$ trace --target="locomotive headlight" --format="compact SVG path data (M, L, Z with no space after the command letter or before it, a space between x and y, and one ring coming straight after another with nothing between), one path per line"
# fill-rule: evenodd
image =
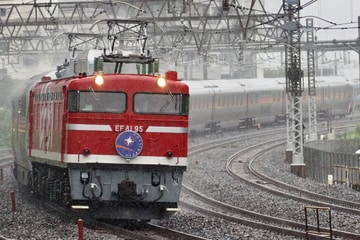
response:
M80 174L80 180L81 184L85 185L89 183L89 172L85 171L81 171Z
M97 74L96 72L95 79L95 83L100 86L101 85L104 83L104 78L102 72L98 72Z
M159 77L157 80L157 84L160 88L164 88L166 85L166 79L162 77Z

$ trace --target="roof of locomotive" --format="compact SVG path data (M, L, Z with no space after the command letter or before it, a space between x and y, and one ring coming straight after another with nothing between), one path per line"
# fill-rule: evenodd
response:
M63 84L67 85L69 89L75 89L79 90L88 91L89 87L97 91L122 91L145 92L160 92L168 90L175 93L188 93L189 90L188 85L180 81L174 80L167 80L167 87L163 88L163 91L157 84L157 80L159 76L152 75L130 74L104 74L104 83L100 86L95 83L94 79L95 75L86 76L78 77L74 76L69 78L57 79L55 75L51 74L37 75L31 82L35 84L39 84L35 88L41 89L43 84L54 82L58 87L63 85ZM41 79L43 76L50 77L49 80L42 81Z
M279 90L283 89L285 91L286 86L285 83L285 78L263 78L259 79L227 79L217 80L185 81L188 85L190 89L190 94L229 93L235 93L240 91L247 92L256 91ZM328 77L316 77L316 87L322 87L341 86L358 84L358 82L351 81L343 77L335 76ZM307 78L304 82L304 90L308 89L307 88Z

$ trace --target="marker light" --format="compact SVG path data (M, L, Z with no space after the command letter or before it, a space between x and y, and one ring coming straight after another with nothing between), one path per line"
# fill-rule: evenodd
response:
M81 171L80 174L80 180L81 184L86 185L89 183L89 172L85 171Z
M104 83L104 79L102 73L97 73L95 76L95 83L98 85L102 85Z
M159 87L164 88L166 85L166 80L162 77L160 77L157 79L157 83Z

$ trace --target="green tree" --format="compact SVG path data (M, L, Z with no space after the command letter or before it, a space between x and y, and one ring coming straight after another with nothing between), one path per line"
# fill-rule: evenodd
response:
M350 139L359 139L360 141L360 124L359 122L356 126L355 130L349 134L347 138Z

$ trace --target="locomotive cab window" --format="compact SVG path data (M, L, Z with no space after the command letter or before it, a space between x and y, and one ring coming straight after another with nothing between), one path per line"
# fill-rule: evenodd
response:
M124 113L126 110L126 97L125 93L119 92L96 92L92 89L89 89L89 91L68 91L68 106L69 112L89 112L110 113Z
M134 102L133 109L135 113L142 114L156 114L177 115L189 115L189 95L181 94L167 93L163 94L155 93L138 93L134 95Z

